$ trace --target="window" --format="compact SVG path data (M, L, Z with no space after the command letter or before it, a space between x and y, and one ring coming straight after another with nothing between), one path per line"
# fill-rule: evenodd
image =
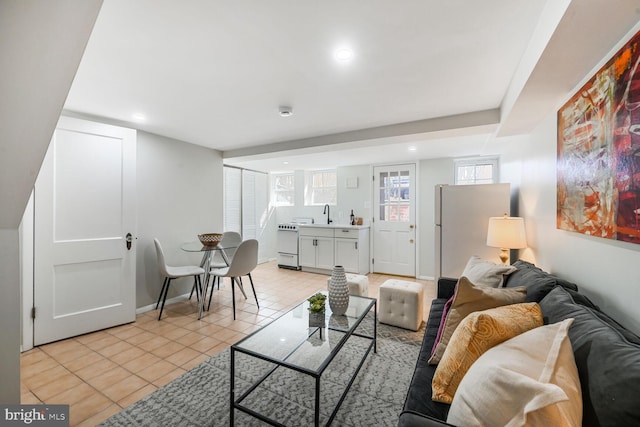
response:
M273 206L294 206L295 196L295 178L294 173L281 173L279 174L273 174L271 177L272 192L271 193L271 202Z
M498 183L498 157L478 157L476 158L454 160L455 178L455 185L480 184Z
M409 170L390 170L379 173L379 220L391 222L410 222L411 195L410 193L411 187L411 175Z
M334 205L337 203L337 179L335 170L319 170L317 171L307 171L305 178L305 206L323 205L325 204Z

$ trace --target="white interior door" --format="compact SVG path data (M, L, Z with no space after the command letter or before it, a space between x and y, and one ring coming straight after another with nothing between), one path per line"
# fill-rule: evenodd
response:
M135 173L136 131L72 118L61 117L37 179L35 189L34 305L35 309L34 330L34 344L38 345L129 322L135 320L135 274L136 250ZM133 240L129 250L126 242L128 232Z
M373 271L383 273L415 277L415 216L415 202L416 198L415 181L415 164L404 164L402 165L379 166L374 168L374 198L373 247L374 258Z

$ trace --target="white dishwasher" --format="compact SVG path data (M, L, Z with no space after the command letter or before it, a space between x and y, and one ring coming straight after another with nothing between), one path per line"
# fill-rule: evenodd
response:
M298 261L298 224L313 224L313 218L295 218L289 223L278 224L277 237L277 259L279 267L297 270L300 269Z

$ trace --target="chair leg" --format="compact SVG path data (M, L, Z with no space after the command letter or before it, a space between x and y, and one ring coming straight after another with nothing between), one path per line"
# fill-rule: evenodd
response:
M155 309L157 310L163 295L165 291L166 285L167 287L167 281L170 280L166 277L165 276L163 283L162 289L157 302L156 307Z
M201 284L197 278L199 276L194 276L194 284L193 284L189 298L190 301L195 290L197 301L198 302L199 302L200 296L202 293L202 288ZM198 290L199 288L199 292L198 294ZM198 287L198 289L195 288Z
M194 286L193 284L189 297L189 299L190 301L192 297L195 289L195 285L196 286L194 282Z
M234 320L236 320L236 311L235 292L235 278L231 277L232 298Z
M162 303L158 319L159 321L161 318L162 314L166 299L168 292L169 287L171 280L172 279L168 279L163 297L162 302Z
M208 305L207 307L207 311L211 310L210 309L211 302L213 293L215 286L216 277L219 283L220 280L220 278L216 276L214 276L210 292ZM218 283L218 286L220 285Z
M251 285L254 295L256 302L257 307L259 308L259 305L256 292L255 289L252 279L251 274L249 273L247 274L250 280Z

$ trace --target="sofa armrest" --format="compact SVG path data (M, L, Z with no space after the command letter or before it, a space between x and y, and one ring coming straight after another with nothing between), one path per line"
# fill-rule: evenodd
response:
M440 277L437 284L437 298L442 299L448 299L453 296L455 291L455 287L459 279L454 278Z
M427 416L414 411L405 411L401 413L398 424L398 427L438 427L447 426L454 427L452 425L432 417Z

